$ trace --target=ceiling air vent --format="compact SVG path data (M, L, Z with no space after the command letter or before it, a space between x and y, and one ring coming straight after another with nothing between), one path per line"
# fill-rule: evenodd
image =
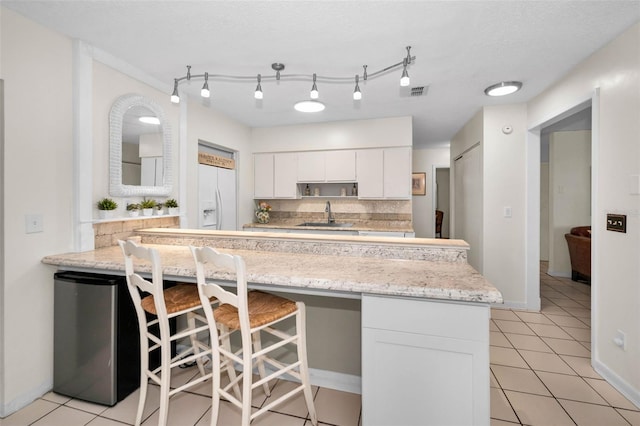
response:
M414 97L417 96L421 96L426 93L425 92L426 87L424 86L415 86L417 87L412 87L410 91L410 96Z

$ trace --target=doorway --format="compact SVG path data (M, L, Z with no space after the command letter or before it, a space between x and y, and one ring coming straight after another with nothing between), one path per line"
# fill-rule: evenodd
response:
M434 166L433 171L434 180L433 197L433 206L435 207L436 215L436 219L434 222L434 234L435 238L442 238L446 239L450 238L450 181L450 168L447 166ZM437 218L439 212L441 212L441 219L440 224Z

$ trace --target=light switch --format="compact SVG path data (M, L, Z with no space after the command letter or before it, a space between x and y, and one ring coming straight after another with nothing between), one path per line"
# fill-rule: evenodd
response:
M26 233L36 233L43 232L43 218L42 214L25 214L25 219Z
M505 218L511 218L512 216L512 208L509 206L505 206L504 208L504 212L503 214Z

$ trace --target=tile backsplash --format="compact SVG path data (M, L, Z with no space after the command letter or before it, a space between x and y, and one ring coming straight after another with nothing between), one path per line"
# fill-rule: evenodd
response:
M170 216L164 217L160 216L147 218L143 217L135 219L130 219L114 220L96 223L94 225L94 245L96 249L116 245L119 239L125 239L135 234L134 231L137 229L152 228L180 228L180 218L177 216Z
M410 200L400 200L396 201L384 200L371 200L343 199L336 197L313 199L307 198L300 200L267 200L272 207L270 215L273 220L298 218L303 219L320 219L326 217L325 208L328 200L331 204L331 209L336 220L356 220L365 221L378 220L412 222L412 205Z

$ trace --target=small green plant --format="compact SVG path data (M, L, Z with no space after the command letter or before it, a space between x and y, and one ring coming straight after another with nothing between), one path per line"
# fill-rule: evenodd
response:
M97 204L98 209L101 210L114 210L118 207L117 203L113 200L109 198L104 198L100 200L99 200Z
M157 203L155 207L156 207L157 210L162 210L164 206L163 203Z
M167 199L164 205L169 208L177 208L178 206L178 204L176 200L174 199Z
M153 209L156 205L156 201L152 199L145 199L140 203L140 207L143 209Z
M139 204L135 203L130 203L132 204L127 204L126 209L128 211L137 211L141 208Z

